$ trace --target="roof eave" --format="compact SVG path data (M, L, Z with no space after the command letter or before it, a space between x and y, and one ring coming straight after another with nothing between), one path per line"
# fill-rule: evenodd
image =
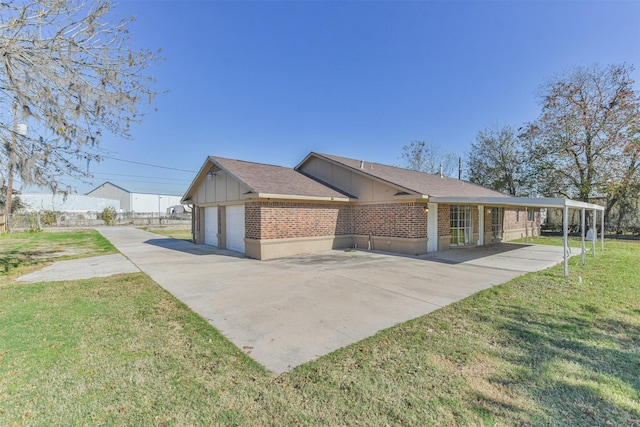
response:
M597 210L604 210L603 206L569 199L557 198L510 197L476 197L446 196L432 196L429 200L435 203L466 204L474 204L491 205L507 207L521 207L544 208L562 208L566 206L573 208L581 208Z
M430 199L429 195L421 194L403 194L401 195L395 195L393 198L396 200L421 200L430 201Z
M268 193L262 193L250 192L242 195L242 199L277 199L292 200L315 201L331 201L344 202L357 201L357 199L353 199L348 197L332 196L321 196L299 195L286 194Z

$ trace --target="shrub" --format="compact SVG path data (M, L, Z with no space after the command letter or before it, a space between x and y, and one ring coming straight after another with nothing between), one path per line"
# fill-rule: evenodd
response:
M116 214L116 210L112 207L105 207L102 212L102 218L106 225L107 225L111 226L115 224Z

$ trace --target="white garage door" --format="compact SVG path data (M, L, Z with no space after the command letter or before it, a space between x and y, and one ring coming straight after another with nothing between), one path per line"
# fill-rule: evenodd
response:
M204 244L209 245L218 246L218 239L217 235L218 231L218 207L206 207L204 213Z
M226 245L227 249L245 254L245 246L244 242L245 232L245 214L244 205L237 206L226 206Z

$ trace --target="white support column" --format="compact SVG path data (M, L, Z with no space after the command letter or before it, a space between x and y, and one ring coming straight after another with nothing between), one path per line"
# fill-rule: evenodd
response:
M484 245L485 225L484 205L479 205L478 208L478 245L480 246Z
M592 254L594 258L596 255L596 251L597 231L597 225L596 227L597 221L597 212L594 208L594 210L592 210L592 227L593 231L592 246Z
M586 225L585 216L585 208L581 208L581 249L582 265L586 265L586 256L585 237L585 223Z
M528 209L529 208L525 207L525 243L529 244L528 243L529 238L528 231Z
M603 209L602 213L601 222L601 251L605 250L604 249L604 243L605 225L605 213Z
M564 277L568 277L568 206L565 205L563 209L563 232L564 254Z

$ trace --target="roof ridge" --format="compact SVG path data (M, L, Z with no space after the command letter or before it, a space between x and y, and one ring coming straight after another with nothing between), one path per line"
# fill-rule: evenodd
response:
M228 160L238 162L253 164L265 166L278 167L288 169L294 169L285 166L273 164L251 161L238 159L228 158L218 156L214 156L210 155L209 157L217 160Z

